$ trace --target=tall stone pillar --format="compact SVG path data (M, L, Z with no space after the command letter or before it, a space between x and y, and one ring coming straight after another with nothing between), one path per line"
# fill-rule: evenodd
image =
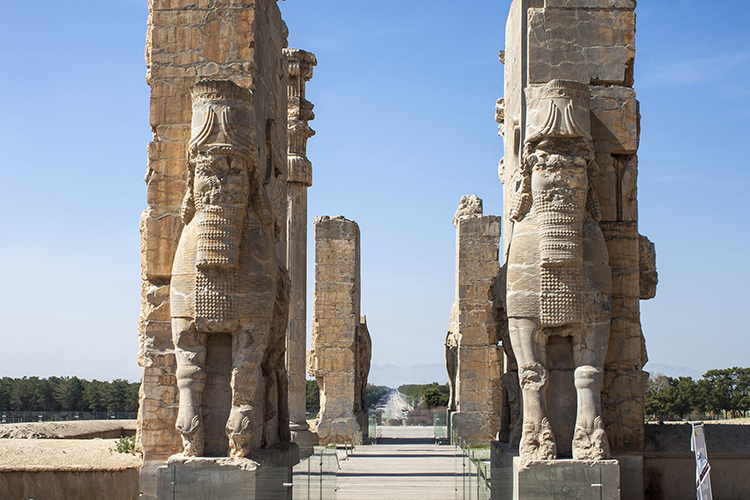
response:
M147 82L150 87L150 125L154 139L148 144L147 207L141 216L142 299L139 326L139 364L143 367L137 441L145 460L141 470L141 499L156 498L157 469L171 456L182 451L181 437L176 428L179 398L175 352L172 336L170 286L173 281L173 263L184 225L183 216L191 210L184 203L190 180L188 166L192 119L201 124L198 114L194 116L190 90L201 80L233 82L250 95L244 100L252 103L241 123L240 131L253 130L241 142L253 143L255 150L246 163L262 182L253 182L253 213L272 213L263 229L271 234L271 248L276 258L266 261L279 268L286 260L285 236L287 192L287 104L286 73L282 50L286 45L286 28L275 0L233 0L231 4L188 0L148 0L149 12L146 46ZM217 119L216 123L235 120L231 110ZM216 142L227 142L217 137Z
M315 249L316 253L314 315L312 331L312 349L309 354L308 368L310 375L315 377L320 388L320 411L314 423L320 444L345 443L360 444L361 438L355 412L358 406L360 396L357 392L358 346L360 319L360 232L357 224L342 217L319 216L315 220Z
M298 49L285 49L284 53L287 57L289 72L288 95L288 172L287 261L291 283L290 310L286 346L286 366L288 374L290 425L292 440L299 444L302 456L312 453L313 436L306 421L306 331L307 227L307 190L312 184L312 166L306 155L307 140L316 133L306 123L314 118L313 105L305 99L305 85L313 77L313 68L317 63L314 54Z
M500 268L498 259L500 230L500 216L482 216L482 200L474 196L463 196L453 222L456 229L456 299L452 313L451 328L446 342L448 359L452 359L455 378L451 382L455 412L451 415L453 431L463 440L469 443L485 443L494 438L499 428L499 416L501 395L502 349L499 345L499 328L494 316L495 302L495 286Z

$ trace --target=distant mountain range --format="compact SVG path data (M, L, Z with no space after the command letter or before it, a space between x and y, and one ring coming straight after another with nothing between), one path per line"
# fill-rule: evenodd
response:
M370 371L368 378L368 383L375 385L391 387L395 389L404 384L428 384L434 382L441 384L447 383L448 378L446 369L444 364L438 363L431 364L422 364L403 367L390 364L380 365L372 365Z
M653 363L649 361L643 369L651 374L660 373L672 378L683 377L691 377L695 380L700 379L704 373L695 369L686 367L668 365L659 363Z

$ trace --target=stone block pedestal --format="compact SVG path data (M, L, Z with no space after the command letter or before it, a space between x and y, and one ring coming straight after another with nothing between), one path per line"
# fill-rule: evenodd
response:
M300 461L304 460L311 456L314 452L314 447L316 443L316 436L311 431L308 424L301 425L294 423L290 423L291 440L299 446L299 451Z
M510 444L497 441L491 441L491 496L492 500L506 500L512 498L514 480L513 482L514 474L513 461L518 455L518 445L512 446Z
M362 444L362 436L356 419L353 415L352 417L342 417L330 419L326 419L319 421L316 428L320 445L339 444L345 444L358 445Z
M186 457L181 454L171 456L166 466L160 467L158 473L157 500L196 500L210 498L226 500L284 500L291 499L292 468L299 462L299 449L295 443L287 443L272 448L252 451L247 458L209 457Z
M574 498L578 500L620 500L620 468L618 460L589 461L567 460L532 461L524 464L519 457L514 457L513 462L513 500L531 499L540 500L550 500L562 498Z

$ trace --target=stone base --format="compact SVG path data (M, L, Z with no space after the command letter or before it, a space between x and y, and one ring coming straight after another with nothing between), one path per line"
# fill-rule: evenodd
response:
M491 422L497 421L488 414L477 412L465 412L459 411L450 413L451 424L450 425L452 434L457 436L460 440L471 446L480 445L485 446L494 439L497 430L491 428Z
M556 460L523 462L516 456L513 460L513 500L531 499L540 500L567 498L574 498L578 500L620 500L620 468L618 460L587 461L571 460Z
M513 459L519 455L518 446L511 446L510 444L497 441L491 441L491 499L506 500L512 498L514 481L513 480Z
M315 435L310 430L307 424L302 425L293 423L290 423L291 440L298 445L299 449L300 461L304 460L314 453L314 447L317 440Z
M330 444L342 444L361 445L361 435L357 421L354 416L348 417L330 419L323 419L316 422L316 428L319 444L324 446Z
M270 448L251 451L246 458L239 459L226 457L186 457L181 454L170 456L166 466L159 468L157 500L196 500L210 498L220 498L224 500L284 500L291 499L292 468L299 462L299 449L295 443L284 443Z
M361 444L372 444L372 441L369 435L369 413L366 411L355 414L360 434Z

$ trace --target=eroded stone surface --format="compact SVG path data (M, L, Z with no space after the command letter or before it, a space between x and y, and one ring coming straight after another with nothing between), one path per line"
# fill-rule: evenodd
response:
M361 286L360 277L360 232L357 223L340 216L336 217L321 216L315 218L315 292L312 334L312 349L308 354L308 370L310 375L316 377L320 390L320 410L313 426L320 444L343 443L361 444L362 434L367 429L360 429L357 418L365 409L363 401L371 355L371 341L364 317L360 315Z
M146 176L148 207L141 216L143 286L141 316L139 322L139 362L144 369L140 398L138 444L144 453L141 487L143 498L155 498L156 468L171 455L182 450L181 438L175 427L178 403L177 369L171 324L175 312L170 297L173 264L183 227L183 202L188 187L195 189L194 181L189 181L187 168L193 113L190 89L201 79L230 80L253 96L249 112L250 141L255 145L254 167L265 182L249 201L249 211L257 212L256 200L267 199L260 211L271 213L267 231L271 234L273 259L262 264L270 269L285 261L286 189L287 178L286 151L286 64L281 52L286 45L286 29L275 1L236 0L229 4L195 0L150 0L146 50L147 80L151 88L150 117L153 139L148 148L148 166ZM277 295L269 283L269 297L263 296L262 303L275 302L273 317L279 318ZM248 223L256 218L252 215L243 222L242 232L250 231ZM259 434L275 434L269 427ZM230 140L216 139L229 144Z
M495 288L499 267L498 257L500 230L500 216L483 216L482 200L473 195L462 197L453 220L456 231L456 279L455 302L452 307L449 330L445 343L446 349L446 362L451 388L451 401L453 430L466 442L481 443L493 438L498 431L501 394L502 351L498 346L498 329L494 312L495 306Z
M546 7L528 9L528 57L535 63L529 66L528 83L544 83L556 78L587 83L605 83L628 86L632 84L632 71L634 59L635 15L633 9L558 9Z
M607 456L591 438L605 431L613 453L640 453L643 445L643 423L645 343L641 332L638 299L653 297L656 276L654 250L638 236L637 163L640 110L632 87L632 63L634 58L635 2L628 0L555 0L524 2L514 0L509 13L503 62L505 66L505 94L502 101L505 153L498 172L504 184L505 252L508 256L507 311L512 330L545 330L556 336L572 335L571 325L591 323L593 307L601 309L594 329L601 341L592 345L587 339L584 350L558 342L548 344L548 360L535 352L539 343L512 349L519 363L520 384L543 391L555 388L574 392L574 380L588 380L592 389L602 388L600 419L586 417L584 436L574 430L575 412L563 403L574 398L574 394L546 398L555 409L548 428L543 422L545 402L528 411L536 416L531 423L536 436L527 443L536 450L547 449L545 429L574 440L573 456ZM581 164L586 174L579 179L588 190L573 198L585 211L581 230L564 231L556 217L537 217L533 211L537 197L555 176L547 176L545 182L534 182L534 173L551 160L556 169ZM581 101L571 93L563 113L550 113L551 106L560 109L564 92L542 104L553 80L570 80L570 88L580 85ZM564 274L565 261L580 262L583 282ZM579 373L582 352L595 352L598 362ZM531 364L518 358L520 349L531 353ZM597 407L599 401L585 397L584 407ZM556 187L551 202L565 198ZM526 326L515 318L534 318ZM570 175L558 177L568 183L574 180ZM543 256L551 248L559 255ZM569 453L562 445L555 451ZM564 219L576 219L571 211ZM525 225L538 227L532 232Z

